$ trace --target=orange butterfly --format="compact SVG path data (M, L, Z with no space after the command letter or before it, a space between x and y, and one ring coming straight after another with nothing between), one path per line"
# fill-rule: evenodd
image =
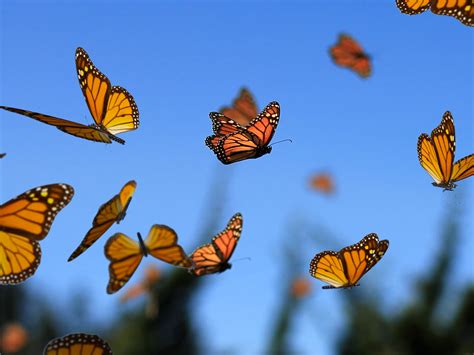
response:
M198 248L190 255L190 259L192 260L194 265L190 270L191 273L196 276L200 276L208 274L219 273L231 268L229 260L234 251L241 234L243 223L242 215L240 213L236 213L229 221L225 230L214 236L210 244L206 244Z
M151 293L153 285L157 283L161 276L161 270L151 265L149 265L145 271L144 276L140 282L134 285L127 289L121 297L119 302L123 303L139 296L145 293Z
M381 259L387 250L390 242L386 240L379 241L377 234L371 233L364 237L359 243L343 248L339 252L329 251L322 252L315 255L311 262L309 271L312 276L331 285L329 286L323 286L323 289L338 288L350 288L354 286L358 286L357 282Z
M334 193L334 185L332 177L329 174L325 173L321 173L313 176L310 180L310 185L313 189L318 190L328 195Z
M117 233L109 238L105 246L105 255L110 262L109 269L109 282L107 288L107 293L111 294L120 290L133 275L144 256L151 255L163 261L173 265L188 268L192 266L192 263L180 245L177 244L177 235L175 231L169 227L164 225L153 225L144 242L140 233L137 233L139 241L138 243L122 233Z
M455 130L453 117L449 111L446 111L439 126L432 131L431 137L424 133L419 136L417 147L419 161L422 166L431 176L436 181L432 183L435 186L444 188L446 190L452 190L457 186L455 182L474 175L474 153L457 161L453 165L456 145L455 138Z
M219 113L211 113L210 116L213 121L213 126L214 132L220 132L223 126L231 126L236 127L234 131L228 134L223 135L218 133L215 135L207 137L205 143L217 156L220 161L225 164L229 164L248 159L254 159L266 154L270 153L272 148L268 146L274 134L279 121L280 113L280 105L276 102L270 102L265 109L244 128L236 123L231 119Z
M74 190L71 186L64 184L51 184L37 187L26 192L0 206L0 284L14 284L23 282L34 274L39 265L41 258L41 250L38 242L46 237L56 216L70 201L74 194Z
M93 221L93 225L84 238L68 259L69 262L73 260L87 250L91 246L115 223L119 224L124 218L127 210L130 203L136 187L136 182L132 180L126 183L122 188L120 192L100 207Z
M360 77L366 78L371 75L371 64L370 57L364 52L362 48L351 36L344 34L340 34L337 44L330 48L330 54L333 60L336 64L350 69L357 73Z
M248 125L258 114L258 108L256 104L252 95L249 90L245 88L241 88L239 95L233 102L231 107L224 107L219 110L223 115L230 118L236 122L240 125L244 127ZM214 132L217 134L219 132Z
M57 338L49 341L44 350L44 355L112 355L112 351L109 345L102 339L96 335L81 333L77 333L73 334L70 334L61 338Z
M88 55L85 50L79 47L76 51L76 67L80 86L91 114L96 124L89 126L60 118L26 110L4 106L0 106L0 108L9 111L30 117L44 123L55 126L60 130L67 133L84 139L106 143L111 143L113 140L121 144L125 144L124 140L116 136L116 134L137 129L139 125L139 114L138 109L133 98L129 92L120 86L111 86L109 79L95 66Z

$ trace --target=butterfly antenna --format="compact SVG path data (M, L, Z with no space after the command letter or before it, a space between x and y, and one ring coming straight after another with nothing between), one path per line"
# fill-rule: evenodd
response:
M292 140L290 139L283 139L285 140L278 141L271 144L270 146L274 146L272 145L280 143L282 142L289 141L291 144L292 142Z

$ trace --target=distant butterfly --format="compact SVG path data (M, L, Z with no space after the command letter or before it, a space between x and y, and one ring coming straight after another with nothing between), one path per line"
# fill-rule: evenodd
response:
M310 186L314 189L329 195L333 193L334 191L334 183L332 178L330 174L324 173L318 173L320 174L313 175L310 180Z
M389 246L389 241L385 240L379 241L377 234L371 233L364 237L359 243L343 248L338 252L330 251L326 251L315 255L311 262L309 271L312 276L329 284L331 286L323 286L323 289L338 288L350 288L354 286L358 286L357 282L382 258Z
M366 78L371 75L371 63L370 58L364 51L357 41L354 40L351 36L344 34L340 34L337 44L332 46L329 51L334 63L340 66L349 68L355 72L361 77Z
M132 180L126 183L122 188L120 192L100 207L93 221L93 225L84 238L68 259L69 262L73 260L87 250L91 246L115 223L119 224L121 220L123 220L126 214L127 209L130 203L136 187L136 182Z
M219 110L223 115L230 118L240 125L244 127L248 125L258 114L258 108L250 91L245 88L242 88L239 93L239 95L233 102L231 107L224 107ZM219 132L215 132L216 134Z
M4 106L0 106L2 109L24 115L42 122L53 126L67 133L84 139L111 144L112 140L122 144L126 142L115 135L117 134L137 129L139 125L139 114L138 109L133 98L129 92L120 86L111 86L109 79L95 67L85 50L79 47L76 51L76 67L80 86L91 114L96 124L89 126L59 118L21 109Z
M229 261L234 251L241 234L243 222L242 216L240 213L236 213L230 220L227 225L226 229L215 236L210 244L206 244L196 249L190 256L190 258L193 262L193 266L190 270L191 273L196 276L200 276L208 274L219 273L231 268Z
M39 265L41 257L41 250L38 242L46 237L58 212L68 204L73 196L74 190L71 186L64 184L53 184L36 187L26 192L0 206L0 284L15 284L23 282L34 274Z
M1 153L0 156L0 158L2 158L6 156L6 153Z
M139 241L138 243L122 233L117 233L109 238L105 246L105 255L110 262L109 269L109 282L107 288L107 293L111 294L116 292L121 289L132 276L144 256L151 255L165 262L181 267L188 268L192 266L192 262L186 255L181 246L177 244L177 235L175 231L169 227L164 225L153 225L144 242L140 233L137 233Z
M422 166L431 176L435 181L433 185L448 190L452 190L457 186L455 182L469 177L474 175L474 153L457 161L453 164L455 152L455 130L453 118L448 110L444 115L439 126L432 131L431 137L424 133L419 136L417 147L419 161Z
M112 351L109 345L102 339L96 335L80 333L76 333L74 334L70 334L61 338L57 338L50 341L45 347L43 355L112 355Z
M474 26L474 0L396 0L396 3L400 11L405 14L412 15L419 14L431 8L432 12L438 15L447 15L455 18L465 25L470 27Z
M137 283L131 286L124 292L120 298L120 302L123 303L140 296L146 293L151 294L152 287L157 283L160 278L161 273L160 269L159 269L152 265L148 265L144 273L144 277Z
M266 106L264 110L245 127L239 125L231 119L219 113L211 113L210 116L213 121L213 129L216 135L207 137L205 143L217 156L220 161L225 164L229 164L248 159L254 159L266 154L270 153L272 148L268 146L274 134L279 121L280 113L280 105L276 102L272 102ZM235 129L230 133L226 134L230 129Z

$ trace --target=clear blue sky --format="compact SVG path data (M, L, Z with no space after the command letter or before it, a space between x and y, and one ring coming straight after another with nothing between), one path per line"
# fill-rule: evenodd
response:
M324 225L336 236L335 240L300 245L302 259L308 262L316 252L355 243L370 231L390 240L390 247L382 262L363 279L393 306L410 299L415 275L425 272L437 243L448 200L466 205L463 225L464 241L453 283L454 290L466 280L474 280L472 264L474 217L472 201L473 179L461 182L453 194L433 187L427 173L419 166L416 149L418 134L432 131L446 110L451 110L456 123L457 159L473 152L473 31L452 18L427 13L412 17L400 14L393 1L302 2L158 2L94 1L68 2L1 2L1 104L45 113L88 124L92 122L75 74L74 53L77 46L85 48L98 68L116 85L125 86L134 96L139 108L141 124L137 131L121 135L127 145L105 145L77 139L36 121L7 112L1 112L0 152L8 152L1 162L1 202L30 188L47 183L64 182L73 185L77 193L68 207L59 214L48 237L41 244L44 258L37 272L28 284L42 294L51 294L61 309L77 291L88 292L90 309L106 322L118 309L118 297L105 294L108 272L102 246L107 236L119 231L133 236L139 231L146 234L153 223L168 224L176 230L184 247L192 252L216 173L231 182L220 226L238 210L244 215L244 231L234 258L251 257L251 261L241 261L223 275L211 277L195 303L204 335L216 349L237 349L244 355L262 350L270 330L272 313L280 300L283 242L288 240L287 225L296 219ZM208 113L230 102L243 84L251 89L261 108L273 99L281 104L281 118L274 140L291 138L293 143L277 144L270 155L229 166L221 165L203 142L212 131ZM307 353L329 354L344 311L337 292L321 292L322 283L314 279L314 292L297 326L296 346ZM131 178L139 183L125 220L72 264L65 261L87 231L99 206L114 194ZM373 58L373 76L366 81L332 63L327 52L341 31L353 35ZM328 200L307 189L308 176L321 169L334 173L338 195ZM322 327L320 320L332 320Z

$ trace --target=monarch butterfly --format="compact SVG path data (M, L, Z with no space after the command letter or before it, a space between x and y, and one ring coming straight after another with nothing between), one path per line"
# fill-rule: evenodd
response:
M46 237L58 212L68 204L73 196L74 190L71 186L64 184L53 184L36 187L26 192L0 206L0 284L15 284L23 282L34 274L39 265L41 257L41 250L38 242Z
M120 192L100 207L93 221L93 225L84 238L68 259L69 262L73 260L87 250L93 244L115 223L119 224L124 218L127 210L130 203L136 187L136 182L132 180L126 183L122 188Z
M76 67L80 86L91 114L96 124L88 126L78 123L60 118L26 110L4 106L0 106L2 109L24 115L50 125L56 126L59 130L78 137L89 140L106 143L111 143L113 140L121 144L126 142L122 139L114 135L132 130L137 129L139 125L139 111L131 94L126 90L119 86L111 86L109 79L95 66L88 55L85 50L79 47L76 51Z
M270 153L272 148L268 146L274 134L279 121L280 111L280 105L276 102L270 102L260 114L249 123L247 127L236 126L236 131L225 135L221 135L217 134L206 138L205 142L208 147L213 150L219 160L225 164L229 164L247 159L254 159L266 154ZM210 115L215 117L214 121L227 122L234 121L219 113L211 113Z
M422 166L431 176L436 181L432 183L435 186L444 188L446 190L452 190L457 186L455 182L474 175L474 154L464 157L453 164L455 152L455 130L453 117L449 111L446 111L439 126L432 131L431 137L424 133L419 136L417 145L418 157L419 161Z
M336 45L332 46L329 51L333 60L337 65L351 69L364 79L371 75L371 63L370 58L364 51L358 42L356 41L350 36L346 34L340 34Z
M233 102L231 107L224 107L219 110L223 115L230 118L242 126L247 126L253 118L254 119L258 114L258 108L252 95L249 90L245 88L241 88L238 96ZM219 134L218 131L214 133Z
M81 333L76 333L74 334L70 334L60 338L56 338L47 343L43 355L112 355L112 351L109 345L102 339L96 335Z
M105 246L105 255L110 262L109 269L109 282L107 288L107 293L111 294L116 292L122 288L131 277L140 263L143 257L149 254L165 262L178 266L187 268L191 266L192 262L186 255L181 246L177 244L177 235L175 231L169 227L164 225L153 225L144 242L140 233L137 233L139 241L138 243L122 233L117 233L109 238Z
M396 4L401 12L409 15L413 15L421 13L429 9L435 14L440 15L447 15L455 18L464 24L471 27L474 26L474 0L396 0Z
M343 248L339 252L329 251L322 252L315 255L311 262L309 271L312 276L331 285L322 287L323 289L340 288L350 288L354 286L358 286L357 282L382 258L389 246L389 241L385 240L379 241L377 234L372 233L365 236L359 243Z
M219 273L231 268L229 260L234 251L241 234L243 223L243 219L241 213L237 213L230 219L225 230L214 236L211 243L197 248L190 256L190 258L193 262L193 267L189 269L190 273L196 276L200 276L208 274Z
M161 273L160 269L157 268L151 265L150 264L146 269L142 280L129 288L124 293L121 297L120 300L121 303L127 302L129 300L140 296L145 293L149 293L151 290L153 285L157 283L160 278Z
M329 174L325 173L321 173L314 175L310 180L310 185L313 189L318 190L328 195L333 193L334 191L334 185L332 177Z

